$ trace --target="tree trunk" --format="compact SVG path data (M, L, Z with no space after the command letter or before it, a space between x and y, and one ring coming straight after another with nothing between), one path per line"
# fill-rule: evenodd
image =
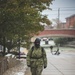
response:
M6 41L4 36L3 38L3 57L5 54L6 48L5 41Z

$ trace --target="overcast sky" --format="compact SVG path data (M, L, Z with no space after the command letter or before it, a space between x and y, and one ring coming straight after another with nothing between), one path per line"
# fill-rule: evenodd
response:
M65 22L67 20L65 18L70 16L74 14L75 14L75 0L56 0L52 2L54 4L50 5L50 8L53 10L46 10L42 13L48 15L48 18L51 20L57 18L58 18L58 9L60 8L59 12L60 14L59 19L61 20L59 21Z

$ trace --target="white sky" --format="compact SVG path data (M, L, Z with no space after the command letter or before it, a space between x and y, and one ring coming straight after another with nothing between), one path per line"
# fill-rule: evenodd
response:
M59 17L60 21L65 22L67 20L65 18L70 16L74 14L75 14L75 0L56 0L52 2L54 4L50 5L50 8L53 10L46 10L41 13L44 14L48 15L48 17L50 20L58 18L58 10L60 7L60 16Z

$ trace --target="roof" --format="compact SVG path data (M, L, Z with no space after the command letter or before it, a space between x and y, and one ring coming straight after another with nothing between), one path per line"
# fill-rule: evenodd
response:
M72 15L66 18L67 19L74 17L75 17L75 14Z

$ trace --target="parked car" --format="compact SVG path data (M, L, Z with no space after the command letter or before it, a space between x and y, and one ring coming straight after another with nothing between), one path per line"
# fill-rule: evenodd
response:
M46 47L55 46L55 43L53 39L51 38L52 39L48 38L42 38L40 44L41 47Z

